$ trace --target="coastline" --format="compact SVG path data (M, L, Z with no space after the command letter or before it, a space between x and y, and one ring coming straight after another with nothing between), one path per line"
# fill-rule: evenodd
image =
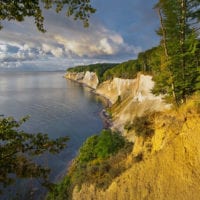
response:
M99 114L103 122L104 128L105 129L110 129L111 128L113 124L111 118L110 119L109 115L105 109L104 109L99 113L101 114Z
M66 78L68 80L72 81L81 85L81 86L89 88L90 90L89 92L93 93L93 94L101 99L103 107L105 108L101 110L99 114L100 117L103 123L103 128L106 129L110 129L112 127L113 123L111 118L107 112L106 109L111 107L112 105L111 101L107 98L105 96L101 95L96 92L96 89L95 89L84 83L80 82L77 80L72 79L68 78L65 75L64 78Z

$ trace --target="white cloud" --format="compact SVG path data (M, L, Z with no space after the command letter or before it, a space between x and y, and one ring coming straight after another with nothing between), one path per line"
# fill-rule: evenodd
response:
M24 23L19 23L21 24L13 23L7 30L6 27L1 31L0 52L1 67L4 66L9 66L12 61L12 65L19 66L26 62L34 62L38 63L40 61L51 60L51 58L56 58L58 65L64 57L66 61L65 67L69 66L73 63L84 63L83 59L87 59L86 63L103 62L111 62L109 61L117 62L119 57L128 56L133 58L135 54L142 50L140 47L136 47L132 45L127 44L119 33L112 31L96 22L91 21L90 28L84 29L80 24L73 21L73 23L65 18L57 21L57 15L49 15L46 19L48 32L44 34L32 29L33 25L31 20L28 20ZM77 59L77 62L73 61Z
M113 54L114 53L114 49L109 43L107 38L104 38L100 40L100 50L101 50L105 53L109 55Z
M3 44L0 44L0 52L6 52L7 50L7 45Z
M110 36L111 40L117 44L123 44L124 42L123 38L119 35L115 34L116 35L112 35Z
M58 47L58 48L53 49L51 50L52 54L56 57L61 57L63 54L63 49Z
M42 50L46 53L51 52L52 46L51 46L47 44L42 44Z
M42 44L42 49L43 53L50 53L54 56L57 57L61 57L63 54L63 49L62 48L47 44Z
M2 52L0 52L0 59L2 60L6 58L6 54Z
M102 26L96 26L96 28L92 27L91 32L89 31L91 30L85 31L85 30L79 33L79 35L71 35L67 33L60 35L62 34L56 34L53 36L55 41L64 48L65 54L69 56L70 55L72 54L81 57L87 56L88 57L93 58L101 56L110 56L110 55L114 56L121 53L131 54L133 55L136 51L139 48L126 44L123 39L122 36L117 33L114 32L101 27Z

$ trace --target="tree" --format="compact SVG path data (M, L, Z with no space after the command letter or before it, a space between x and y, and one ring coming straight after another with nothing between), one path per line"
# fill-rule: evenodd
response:
M49 185L48 176L50 169L39 165L35 163L32 159L35 156L37 156L46 152L57 153L65 147L69 137L64 137L53 140L49 139L48 135L40 133L36 134L30 134L23 131L19 129L22 123L24 123L28 118L24 118L18 122L13 117L5 118L1 117L0 120L0 190L3 186L5 187L13 183L16 177L35 178L41 179L42 183L47 186ZM43 10L53 8L58 13L62 11L62 10L66 10L66 16L73 16L74 20L82 20L85 27L89 25L88 19L89 21L90 14L94 13L95 9L91 5L90 0L80 0L82 1L74 0L26 0L0 0L0 29L4 28L1 23L3 21L24 21L28 17L33 17L35 21L35 24L39 31L45 32Z
M48 176L50 172L50 169L35 163L33 160L34 156L36 156L46 153L44 152L56 153L60 152L60 150L64 149L69 138L68 137L64 137L53 140L49 139L48 135L40 133L34 134L27 133L20 129L20 127L28 118L26 117L17 122L13 117L5 118L1 117L0 120L0 189L9 185L13 183L17 177L26 178L35 178L39 179L42 184L47 187L51 185L48 180Z
M83 21L84 26L88 26L89 25L88 20L91 14L95 12L95 10L91 5L90 0L80 0L82 1L76 0L30 0L1 0L0 3L0 22L6 20L10 21L11 20L19 21L20 22L25 20L25 17L33 17L38 30L45 32L45 29L43 24L44 22L43 9L49 9L53 7L57 13L63 10L64 8L66 11L66 15L69 16L73 16L75 20L79 19L79 20ZM2 26L0 23L0 28L1 30Z
M131 79L137 76L137 72L139 72L141 67L139 62L137 61L139 60L131 60L118 64L112 68L105 71L105 73L103 75L103 79L104 81L107 80L115 78L115 77L127 79Z
M161 42L163 49L163 54L165 58L162 61L161 65L162 67L161 73L166 75L159 81L163 81L163 79L170 80L166 82L167 86L167 94L173 97L177 104L179 104L186 101L187 97L192 94L196 90L198 90L197 86L198 84L199 71L197 62L194 62L198 52L198 34L200 15L199 0L159 0L155 7L157 11L160 21L161 26L157 33L162 37Z
M160 57L156 54L158 54L158 50L160 46L156 47L154 47L145 51L146 52L140 52L138 55L138 62L139 62L141 66L141 70L143 73L147 72L152 73L152 66L157 66L159 62L158 58Z

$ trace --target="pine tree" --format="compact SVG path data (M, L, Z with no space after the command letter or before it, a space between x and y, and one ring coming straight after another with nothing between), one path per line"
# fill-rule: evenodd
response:
M198 68L199 62L195 62L197 54L199 53L198 39L198 24L200 19L199 14L200 9L199 6L199 0L159 0L155 7L159 17L161 26L157 32L161 37L161 44L163 48L163 52L165 59L162 60L161 66L161 77L164 74L163 78L160 79L162 82L164 78L169 81L164 81L167 85L164 86L167 88L167 94L173 97L177 104L179 104L186 101L187 97L195 91L199 89L197 84L199 77L199 72Z

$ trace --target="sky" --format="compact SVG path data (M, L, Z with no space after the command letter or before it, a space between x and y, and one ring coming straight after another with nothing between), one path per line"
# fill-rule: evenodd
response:
M64 12L59 14L52 10L44 11L46 33L39 32L35 26L33 19L28 18L23 22L5 21L2 23L4 27L0 32L0 70L6 69L19 70L64 70L72 66L106 62L121 62L137 58L136 54L159 44L159 38L154 31L159 27L159 20L153 8L157 0L91 0L92 4L97 10L90 18L90 24L89 28L84 28L82 22L73 20L64 16Z

